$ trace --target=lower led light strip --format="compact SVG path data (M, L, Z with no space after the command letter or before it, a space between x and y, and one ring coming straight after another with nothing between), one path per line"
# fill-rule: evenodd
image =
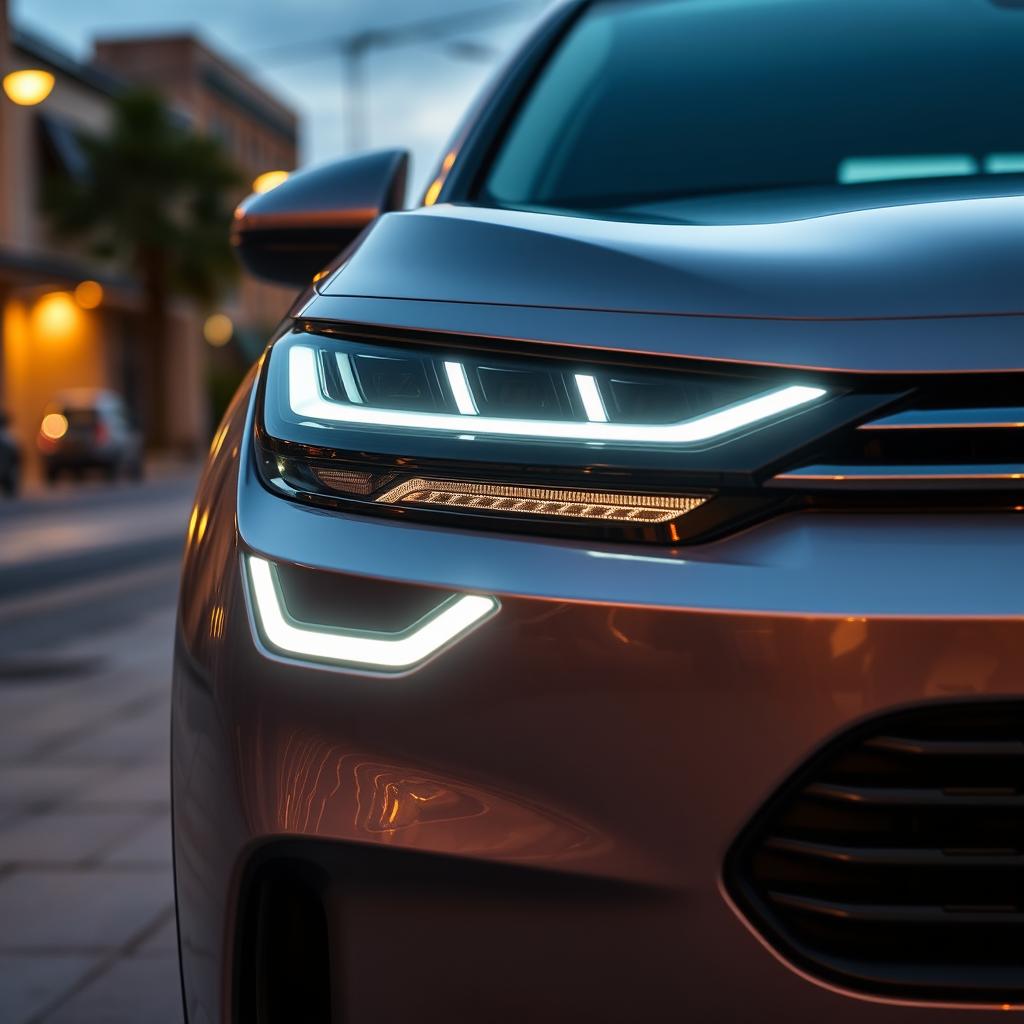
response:
M462 595L443 603L426 616L406 629L396 633L385 633L343 629L299 623L288 614L271 562L255 556L247 556L247 562L253 602L261 631L270 645L284 654L340 664L395 671L417 666L482 622L501 607L495 597L477 595Z
M658 445L689 444L716 438L792 410L824 397L827 393L823 388L795 385L774 390L705 415L669 424L630 424L601 421L557 421L481 416L468 414L434 413L372 407L365 404L349 404L333 401L324 397L317 365L317 349L306 345L293 344L288 351L289 399L292 411L298 416L337 423L466 434L598 443L642 443ZM588 388L583 399L593 398ZM596 405L591 401L592 412L597 415Z
M614 494L598 492L415 478L403 482L375 499L377 503L387 504L404 503L443 508L463 508L509 515L538 515L577 519L643 522L655 524L672 521L703 505L707 499L701 496L653 496Z

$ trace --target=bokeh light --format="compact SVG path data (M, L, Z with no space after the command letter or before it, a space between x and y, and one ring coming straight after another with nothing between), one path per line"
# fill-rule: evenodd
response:
M63 437L67 433L68 427L68 422L66 418L63 414L54 412L46 415L43 419L40 429L41 434L49 440L57 440Z
M9 99L16 104L24 106L32 106L41 103L50 95L55 83L55 77L49 72L37 69L25 69L8 73L3 79L3 89Z
M258 194L266 193L284 183L290 176L288 171L282 170L272 170L263 173L257 176L252 183L252 191Z
M234 326L230 317L223 313L216 313L209 316L204 323L203 332L205 340L213 347L222 347L230 341L234 331Z
M94 280L84 280L78 284L74 291L74 299L82 309L91 310L97 308L103 301L104 292L102 286Z

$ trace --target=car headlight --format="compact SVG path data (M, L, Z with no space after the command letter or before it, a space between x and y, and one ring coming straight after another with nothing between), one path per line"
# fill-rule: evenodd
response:
M828 391L812 382L775 380L724 373L583 362L565 357L503 355L484 350L399 346L297 330L273 344L262 380L256 434L258 465L266 485L288 497L365 512L436 517L444 521L544 531L676 541L695 532L680 525L696 515L698 533L711 522L706 509L713 499L734 498L712 452L822 402Z

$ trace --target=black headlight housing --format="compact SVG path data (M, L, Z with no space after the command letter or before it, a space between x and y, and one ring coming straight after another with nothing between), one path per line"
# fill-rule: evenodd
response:
M349 512L397 517L464 527L670 544L704 540L775 511L788 498L760 490L759 481L778 460L835 427L837 401L848 389L809 375L766 371L732 372L679 360L618 361L603 354L484 346L466 339L429 341L363 335L338 327L305 324L279 337L269 350L260 379L255 430L256 463L266 487L288 499Z

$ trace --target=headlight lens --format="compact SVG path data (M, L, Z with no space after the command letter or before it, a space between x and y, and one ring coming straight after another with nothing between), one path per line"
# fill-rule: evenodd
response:
M271 349L262 387L262 413L257 425L259 464L266 484L293 498L351 504L364 511L458 515L508 527L516 524L551 532L592 528L650 539L679 540L678 521L703 508L713 494L694 476L692 488L679 472L688 455L721 445L819 402L827 391L810 383L783 382L716 373L635 368L541 356L520 357L428 346L403 348L297 331L280 339Z

